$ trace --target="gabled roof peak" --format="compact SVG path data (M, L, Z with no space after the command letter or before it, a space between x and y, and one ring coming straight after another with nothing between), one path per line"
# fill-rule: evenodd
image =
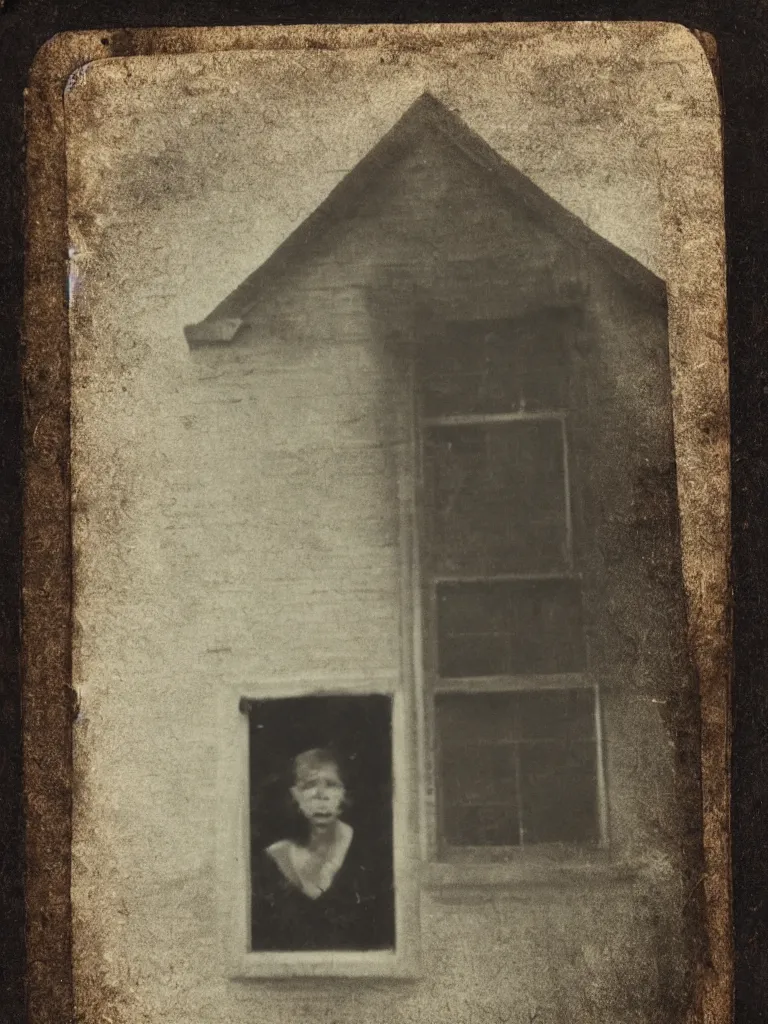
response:
M185 327L185 334L190 347L230 342L249 312L259 301L267 285L275 281L284 270L305 251L307 242L343 217L352 202L364 195L372 180L401 152L404 145L417 138L426 126L484 172L501 192L546 222L548 227L576 250L610 265L613 270L656 301L665 301L665 285L658 277L625 252L597 234L576 216L567 210L507 161L465 123L460 116L429 91L423 91L380 140L335 187L321 204L296 228L265 262L198 324Z
M424 113L431 113L437 115L449 113L449 108L437 98L428 90L424 90L406 109L400 119L400 122L407 118L415 116Z

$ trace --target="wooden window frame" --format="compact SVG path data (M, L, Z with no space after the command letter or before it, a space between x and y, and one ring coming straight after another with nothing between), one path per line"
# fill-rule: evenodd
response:
M418 735L422 780L421 790L422 852L425 884L458 885L531 881L551 881L552 877L577 878L606 870L616 873L609 861L609 831L604 732L600 690L589 666L589 646L586 653L587 663L584 672L549 675L505 675L441 680L437 673L436 593L440 582L467 582L580 579L574 568L573 489L568 431L568 411L563 409L429 416L423 414L415 361L411 361L409 379L411 400L407 439L410 456L402 484L410 510L406 514L405 575L411 586L406 604L413 621L413 673L419 699ZM594 695L595 727L597 842L591 846L575 843L545 843L517 846L449 846L442 840L440 828L440 789L438 740L435 721L435 696L441 692L476 694L509 691L540 691L544 689L591 689ZM559 421L562 430L566 557L563 571L506 573L496 575L426 574L422 552L428 512L424 468L426 431L433 427L534 421Z
M414 719L413 696L399 674L323 678L313 673L304 677L233 679L228 687L221 687L217 731L220 756L217 775L217 832L218 950L223 974L232 981L300 977L404 979L420 976L420 944L418 898L418 859L416 814L412 799ZM251 842L249 777L250 741L249 716L241 710L243 703L285 698L352 696L362 697L374 694L387 695L392 703L393 835L396 941L394 950L350 951L252 951L251 944L250 897Z

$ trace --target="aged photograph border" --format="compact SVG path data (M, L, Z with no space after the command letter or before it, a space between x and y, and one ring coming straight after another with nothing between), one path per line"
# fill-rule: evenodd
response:
M725 883L727 868L727 800L725 790L726 741L727 645L720 598L708 608L689 589L694 608L689 642L695 651L703 704L704 784L707 914L712 972L705 976L698 996L711 1012L728 1001L730 964L728 931L729 907ZM30 202L42 194L50 205L51 185L41 186L41 176L51 172L51 135L65 131L60 98L71 75L86 62L113 55L109 33L59 36L37 55L30 93L30 125L40 125L35 106L42 101L49 117L44 132L33 131L29 138ZM126 35L121 33L120 54L232 49L265 46L274 48L320 45L375 45L382 39L395 42L405 31L413 44L413 30L394 26L370 26L362 37L352 29L324 29L320 26L291 29L212 30L140 31L132 34L132 47L126 47ZM57 705L42 695L55 677L61 678L69 640L69 620L62 615L63 604L51 605L35 587L29 574L25 622L29 636L41 635L56 620L61 632L61 647L46 646L50 661L44 667L27 658L25 733L27 744L27 788L36 789L34 754L41 736L68 730L72 691L60 686ZM50 281L61 281L62 269L55 256L62 246L63 221L56 225L56 239L47 235L54 221L38 216L33 205L30 218L27 308L31 313L27 322L28 365L42 363L40 347L54 345L59 368L68 366L67 325L40 319L37 312L50 298ZM49 541L51 511L57 508L56 522L67 521L69 495L65 479L60 478L55 490L46 462L34 456L39 448L41 424L51 423L52 447L68 444L66 415L61 407L54 422L50 405L43 413L29 397L25 418L31 439L27 499L27 551L36 550ZM28 837L32 846L44 836L48 850L54 842L61 848L69 826L60 803L28 815ZM727 583L716 575L724 571L727 536L719 535L724 509L715 506L708 526L721 539L709 551L707 590L717 595ZM697 414L708 421L707 443L727 444L727 403L724 395L710 393ZM96 936L78 970L86 1000L105 998ZM27 941L42 953L34 955L32 964L46 964L49 931L42 915L29 915ZM708 354L699 353L699 370L714 358L709 375L710 382L723 381L721 362L725 357L725 335ZM58 563L63 587L55 596L58 601L68 586L66 539L60 536L60 551L47 550L48 581L53 563ZM686 431L677 454L699 461L698 435L691 430L691 407ZM35 886L50 887L46 871L28 871L28 885L33 907L43 894ZM73 786L87 786L86 766L74 765ZM429 26L424 34L426 46L436 30ZM63 919L67 917L66 900L58 907ZM688 382L683 382L688 403L691 398ZM703 528L698 509L695 530ZM61 944L53 955L62 958ZM62 214L67 196L61 194ZM683 519L693 510L681 509ZM455 24L446 31L461 31ZM54 596L49 583L47 597Z
M36 422L31 472L27 482L29 507L33 509L40 500L53 502L48 507L50 518L43 522L28 521L28 539L39 547L28 549L37 553L26 566L40 569L43 560L56 567L56 573L45 580L39 573L36 582L42 595L52 602L48 607L56 610L56 602L67 589L67 572L60 571L60 563L66 560L66 545L61 545L62 532L66 532L66 507L62 496L67 483L52 478L65 478L58 441L65 426L61 417L62 408L66 403L66 384L61 373L61 349L57 349L57 319L62 315L57 307L56 291L61 285L62 273L51 253L44 259L45 241L55 242L62 237L56 233L63 223L63 193L57 182L55 160L32 147L33 169L37 160L38 180L47 184L51 190L46 192L46 213L51 219L45 226L45 239L38 237L37 257L40 262L29 280L34 295L35 287L41 307L49 309L47 325L52 329L45 348L32 353L28 383L30 394L28 408L39 416ZM37 770L48 772L48 784L34 793L32 814L37 817L38 828L44 828L49 840L60 845L63 828L66 835L66 814L60 814L68 799L68 781L66 773L48 753L41 751ZM30 978L30 1005L35 1004L38 1013L33 1019L60 1019L55 1009L66 1004L66 979L59 970L66 965L67 949L58 942L63 955L44 965L33 966ZM52 687L36 707L34 700L27 710L40 728L52 728L56 735L67 729L71 716L76 712L66 689L56 698L55 677L48 677ZM51 620L46 622L44 613L38 621L41 628L46 623L47 644L35 645L33 671L45 673L46 647L49 651L48 667L59 664L68 648L68 637L62 632L50 633ZM38 78L31 108L37 117L44 118L47 126L55 131L55 112L45 111L44 84ZM740 508L745 512L759 482L750 479L748 467L740 469L741 497L737 496ZM63 879L55 862L47 861L42 870L53 890L61 893ZM750 641L759 645L759 625L748 618L742 628L749 636L742 635L742 642L748 650ZM748 261L733 269L732 276L738 288L752 268ZM751 786L742 773L743 805L748 802L750 788L758 789L759 777L754 775ZM737 429L743 432L754 412L742 408L738 415ZM751 392L745 381L747 370L741 370L737 382L738 393L745 396ZM131 40L122 32L114 45L122 52L131 51ZM750 355L743 343L736 358L737 366L749 365ZM742 884L755 881L754 868L749 867L750 858L748 854L745 870L741 877ZM742 566L749 547L745 539L745 527L741 527L739 547ZM745 439L740 432L742 454L755 449L755 440ZM732 180L730 188L730 214L738 204ZM750 1010L749 993L745 987L741 1006L747 1014ZM762 127L758 122L755 132L754 150L758 149ZM86 52L70 59L69 66L77 66L78 60L90 58ZM30 852L33 862L45 847L42 840L37 850L33 847ZM29 907L35 909L35 887L29 892ZM738 324L743 329L748 312L744 311L738 316ZM45 899L45 887L38 886L37 899ZM34 623L27 623L27 636L33 636ZM753 524L752 530L760 540L760 527ZM741 707L747 698L748 690L744 689L741 696ZM747 588L742 594L746 602L750 593ZM51 280L59 282L54 289L49 288ZM68 74L59 69L62 81ZM757 364L758 355L752 354L753 363ZM758 420L754 415L753 425L757 430ZM754 651L759 662L759 646ZM41 278L48 273L48 284ZM742 199L741 211L748 203ZM754 559L756 549L752 546L751 553ZM45 355L40 362L34 356ZM739 227L744 228L743 215ZM56 222L57 212L62 221ZM757 686L759 677L752 680ZM742 837L746 826L742 823Z

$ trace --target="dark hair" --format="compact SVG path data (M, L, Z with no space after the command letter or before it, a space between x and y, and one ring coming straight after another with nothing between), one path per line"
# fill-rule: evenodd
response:
M317 747L301 752L294 757L291 764L292 772L291 771L292 785L297 782L299 772L303 769L314 769L322 767L332 766L336 771L342 784L346 787L345 774L342 767L341 758L329 747Z

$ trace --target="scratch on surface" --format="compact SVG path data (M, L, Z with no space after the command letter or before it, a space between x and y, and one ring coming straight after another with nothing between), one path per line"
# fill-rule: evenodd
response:
M81 290L82 282L82 275L77 260L81 254L76 247L70 246L68 252L67 293L67 301L70 308Z
M89 61L78 67L69 75L64 90L65 97L77 87L83 83L91 66L95 62Z

